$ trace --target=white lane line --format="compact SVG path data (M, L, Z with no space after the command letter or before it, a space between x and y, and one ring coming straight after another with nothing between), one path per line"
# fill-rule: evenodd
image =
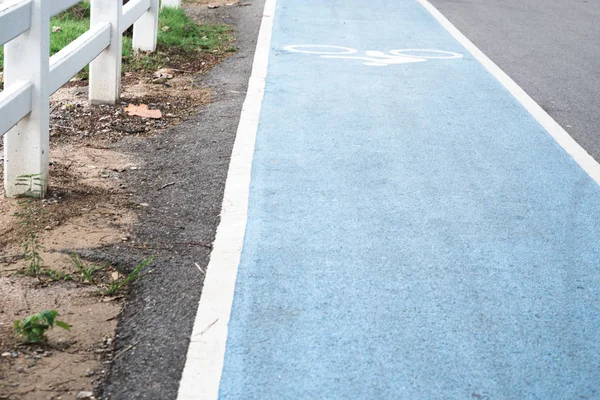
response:
M276 0L266 0L247 95L244 103L232 153L225 188L221 216L200 300L178 394L178 400L217 400L223 366L229 322L240 255L242 249L247 219L249 189L254 148L266 79Z
M465 48L504 86L555 140L587 173L596 183L600 184L600 164L584 149L534 100L515 82L463 34L438 10L426 0L418 0L421 5Z

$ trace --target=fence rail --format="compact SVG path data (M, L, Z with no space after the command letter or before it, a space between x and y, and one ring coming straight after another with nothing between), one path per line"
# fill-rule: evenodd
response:
M122 49L122 33L133 25L133 46L134 50L153 51L157 47L159 0L130 0L124 7L121 0L90 0L91 8L90 29L50 58L50 18L77 4L81 0L9 0L5 2L0 1L0 45L4 45L4 89L0 94L0 135L4 141L4 194L8 197L26 196L43 197L47 189L49 156L49 97L88 64L90 65L89 88L89 100L91 104L115 104L120 96ZM20 185L19 177L34 175L40 184L32 193L29 187ZM162 0L162 6L180 7L181 0Z

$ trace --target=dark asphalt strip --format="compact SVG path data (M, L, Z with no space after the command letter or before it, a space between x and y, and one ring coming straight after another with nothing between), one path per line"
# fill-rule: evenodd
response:
M541 106L583 147L596 159L600 161L600 112L600 75L597 68L600 63L600 2L583 0L460 0L430 0L451 22L515 81Z
M176 399L201 289L203 278L195 263L204 269L208 264L210 248L205 245L212 243L218 223L229 160L251 69L255 45L264 4L263 0L256 0L246 7L225 7L205 12L208 19L233 25L239 51L200 80L199 84L209 86L214 92L213 103L201 109L197 117L177 127L164 132L152 138L132 139L118 145L118 150L142 157L142 168L128 173L128 184L133 195L132 202L150 204L141 213L131 239L136 243L147 243L149 250L140 250L126 246L106 250L89 256L118 262L130 268L147 256L157 255L153 267L135 284L119 321L115 349L116 358L111 365L109 377L100 391L101 399ZM164 184L176 182L161 190Z

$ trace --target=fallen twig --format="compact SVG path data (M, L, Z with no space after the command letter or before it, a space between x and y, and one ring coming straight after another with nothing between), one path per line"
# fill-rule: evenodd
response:
M172 186L176 184L176 182L170 182L164 185L160 188L157 190L161 190L166 188L170 186Z
M139 342L139 340L134 343L128 346L124 349L118 353L117 353L113 359L114 360L118 359L119 357L128 351L134 348Z
M199 265L198 263L195 263L196 266L200 272L204 275L205 275L205 273Z
M213 326L218 322L218 318L217 318L202 331L194 336L204 335L203 334L205 333Z

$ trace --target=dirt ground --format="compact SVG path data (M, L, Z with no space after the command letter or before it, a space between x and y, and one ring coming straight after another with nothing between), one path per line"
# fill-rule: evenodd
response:
M109 296L100 294L111 282L122 278L131 267L106 262L99 264L94 283L85 282L74 264L71 254L85 254L90 249L126 246L143 248L144 243L135 243L130 233L137 220L137 214L149 206L145 203L130 201L134 196L125 182L128 174L143 168L135 153L125 154L114 150L112 143L131 136L151 136L194 115L197 107L211 101L211 91L199 86L190 77L207 72L228 55L202 53L166 66L164 73L173 77L162 83L152 83L154 71L129 73L124 76L121 105L90 107L87 102L87 82L74 79L51 98L51 158L49 191L45 199L38 201L0 198L0 399L73 399L78 395L87 397L103 380L113 361L131 348L112 351L117 321L127 293ZM71 326L70 331L56 328L49 330L47 343L24 345L13 334L13 322L43 310L57 310L60 318ZM33 233L42 261L42 273L34 277L23 273L29 269L32 261L24 259L23 245ZM162 117L155 119L129 115L125 107L141 104L161 112ZM226 6L237 2L194 0L198 7ZM82 259L86 266L94 264L93 260Z

